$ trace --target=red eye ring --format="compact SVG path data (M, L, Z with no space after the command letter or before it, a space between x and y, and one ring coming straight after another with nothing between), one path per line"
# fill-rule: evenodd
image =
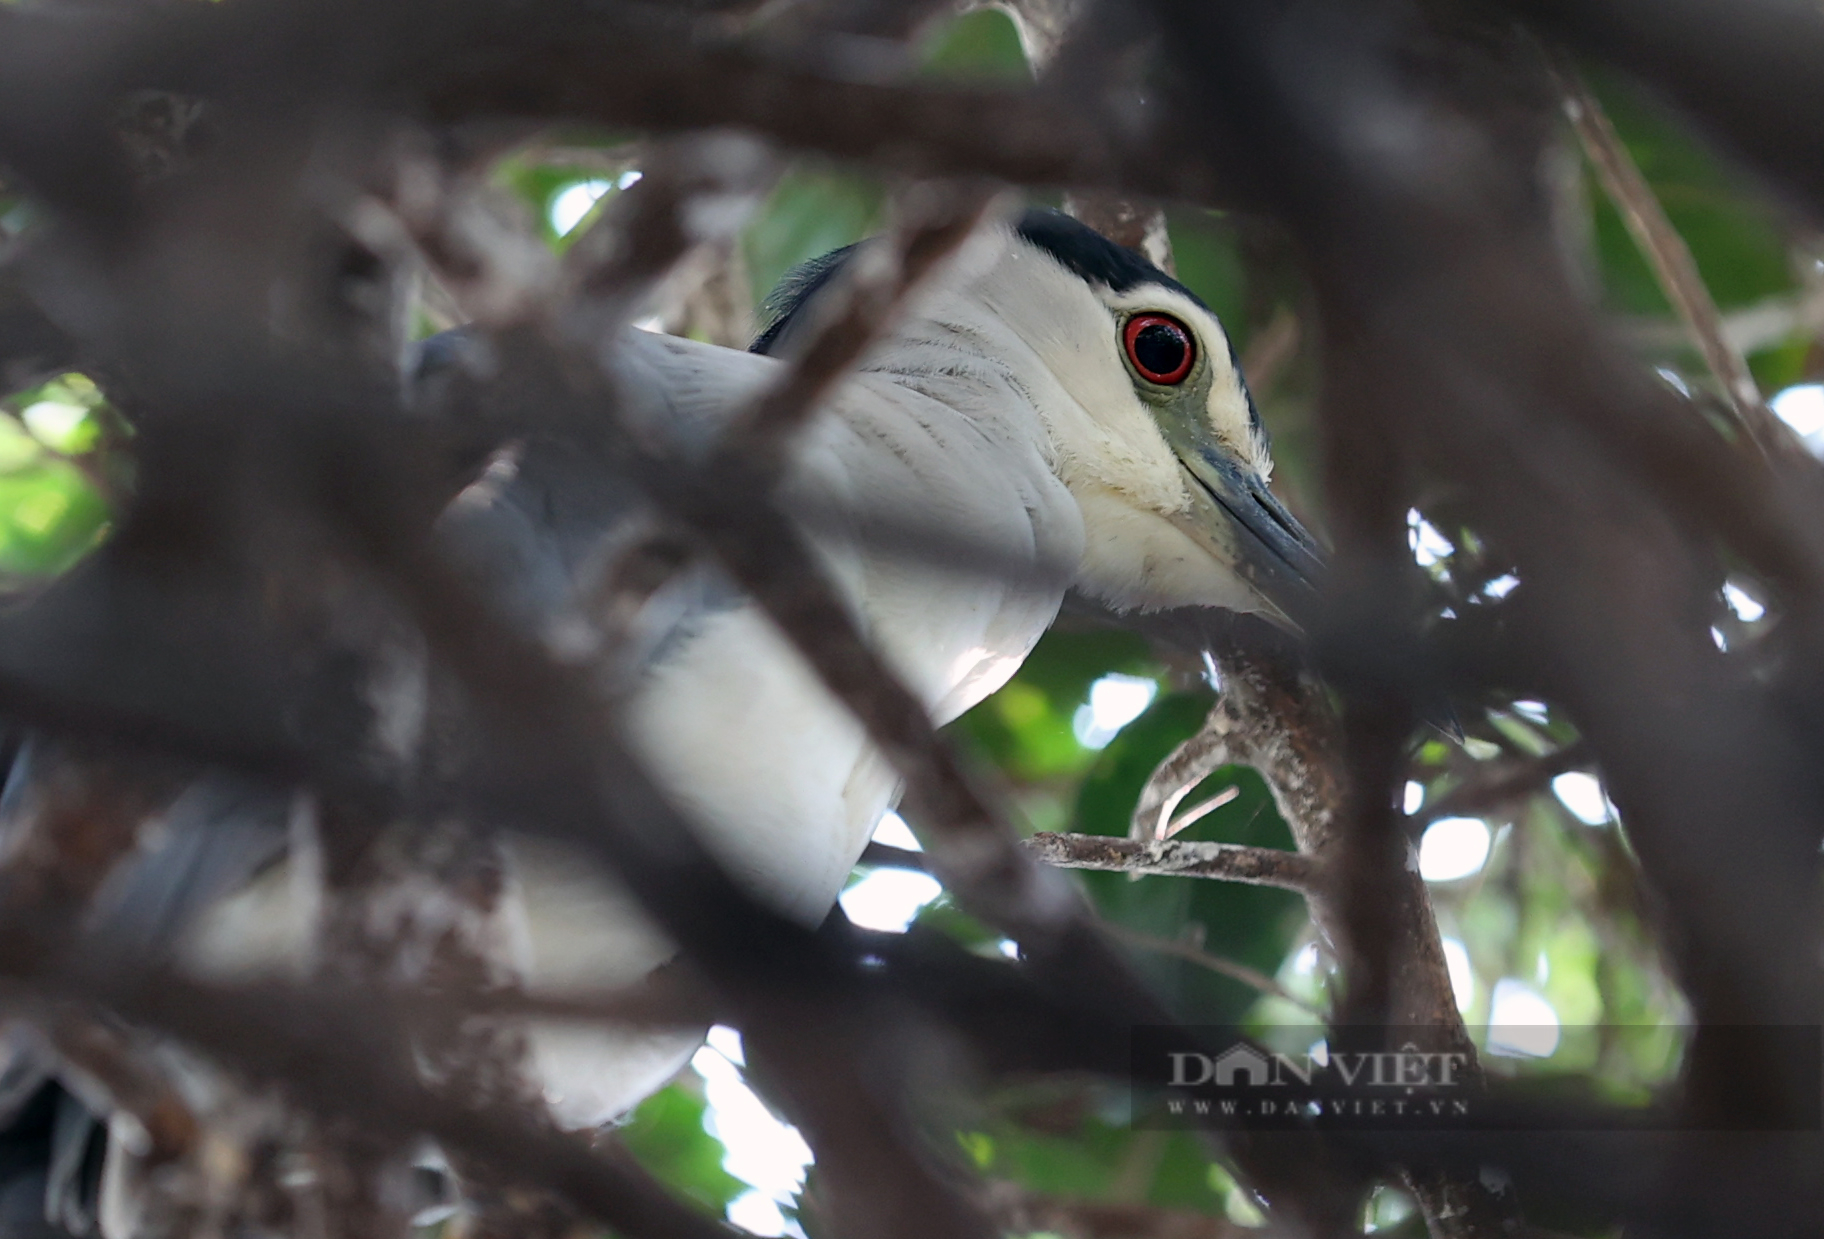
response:
M1123 328L1123 341L1129 362L1142 377L1152 383L1169 386L1181 383L1189 374L1195 362L1196 352L1194 337L1189 329L1177 319L1161 313L1142 313L1131 317Z

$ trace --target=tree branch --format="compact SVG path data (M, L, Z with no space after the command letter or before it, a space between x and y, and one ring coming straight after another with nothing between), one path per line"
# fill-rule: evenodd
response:
M1279 985L1271 976L1249 966L1211 954L1189 941L1171 940L1129 929L1116 923L1103 921L1103 929L1118 940L1140 950L1171 955L1238 981L1266 995L1278 998L1310 1016L1313 1021L1322 1022L1323 1015Z
M1586 743L1579 740L1538 758L1518 761L1481 763L1473 775L1424 807L1419 820L1429 822L1452 816L1474 816L1488 813L1540 792L1558 775L1588 764L1593 757Z
M1146 875L1196 877L1276 887L1308 894L1317 888L1316 868L1311 859L1298 853L1224 843L1162 840L1135 840L1109 836L1039 832L1027 841L1028 850L1048 863L1063 868L1116 871Z
M1566 113L1590 162L1687 331L1690 341L1705 361L1744 434L1762 454L1803 451L1792 431L1771 414L1745 359L1725 330L1723 319L1696 266L1694 258L1611 123L1602 104L1588 88L1574 66L1561 58L1553 67Z

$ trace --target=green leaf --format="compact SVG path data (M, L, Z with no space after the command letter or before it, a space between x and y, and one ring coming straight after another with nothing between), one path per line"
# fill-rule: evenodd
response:
M38 465L43 455L42 444L30 434L23 424L10 417L0 417L0 474L11 473L27 467Z
M1016 779L1034 781L1081 773L1097 760L1095 751L1084 748L1076 739L1072 724L1076 710L1086 702L1091 683L1109 672L1154 676L1159 669L1144 638L1110 629L1081 632L1048 631L1009 683L951 725L970 746Z
M105 500L85 468L103 476L115 473L124 462L92 455L107 431L121 438L132 433L88 376L70 372L0 401L0 576L40 577L63 572L100 541L107 528L110 514ZM80 466L64 457L89 457Z
M986 1130L958 1134L979 1171L1047 1195L1087 1201L1135 1202L1220 1216L1224 1210L1227 1176L1213 1175L1209 1147L1190 1133L1132 1129L1121 1117L1082 1111L1080 1099L1065 1098L1061 1103L1031 1107L1009 1106Z
M878 181L817 166L799 166L782 179L744 235L743 242L757 305L792 267L863 239L878 227L884 194Z
M921 71L929 77L980 83L1028 84L1033 75L1014 23L1006 13L997 9L984 8L960 15L938 26L922 41L919 58Z
M496 166L492 175L494 184L510 190L531 212L535 229L553 249L561 252L581 231L580 224L566 234L559 234L550 219L553 201L568 188L586 182L614 182L619 174L599 164L584 166L569 162L545 160L534 150L506 159ZM584 218L585 222L601 211L618 190L607 187L596 204ZM576 141L575 146L598 146L606 152L620 141L585 140Z
M67 401L48 399L28 404L21 413L21 419L35 438L54 450L66 455L80 455L94 447L100 436L100 429L84 406Z
M1178 279L1200 297L1218 317L1238 353L1246 348L1251 326L1247 316L1248 278L1235 230L1219 212L1181 208L1168 213L1168 228Z
M1771 394L1810 378L1809 365L1815 343L1808 333L1801 331L1787 342L1752 354L1748 359L1751 371L1762 391Z
M956 906L947 892L920 910L914 921L919 927L937 929L964 946L976 951L989 952L1002 940L1002 934L991 930Z
M1619 83L1598 75L1593 82L1615 127L1673 224L1688 246L1702 278L1719 306L1728 310L1796 289L1796 282L1783 231L1775 214L1742 174L1724 162L1660 109ZM1611 306L1627 313L1664 315L1671 310L1646 259L1642 256L1615 208L1600 191L1594 193L1597 248Z
M55 574L67 568L98 542L110 517L105 502L85 477L67 461L48 460L0 477L0 573L37 576Z
M749 1186L722 1168L726 1148L705 1130L703 1123L706 1104L701 1095L677 1081L646 1099L617 1134L642 1165L669 1186L720 1214L731 1200L748 1190Z

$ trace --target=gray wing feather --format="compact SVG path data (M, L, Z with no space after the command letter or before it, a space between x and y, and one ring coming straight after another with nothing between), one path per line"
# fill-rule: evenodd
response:
M227 775L217 774L204 777L189 786L165 814L165 828L156 840L118 867L98 892L92 906L90 931L103 951L112 942L140 954L162 956L174 948L193 919L216 900L236 890L284 855L288 840L289 794Z

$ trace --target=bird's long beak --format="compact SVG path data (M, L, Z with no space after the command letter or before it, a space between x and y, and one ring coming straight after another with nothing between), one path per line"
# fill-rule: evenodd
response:
M1312 608L1324 569L1324 551L1317 541L1269 490L1263 478L1213 444L1202 444L1179 455L1190 483L1193 505L1185 525L1285 620L1301 627Z

